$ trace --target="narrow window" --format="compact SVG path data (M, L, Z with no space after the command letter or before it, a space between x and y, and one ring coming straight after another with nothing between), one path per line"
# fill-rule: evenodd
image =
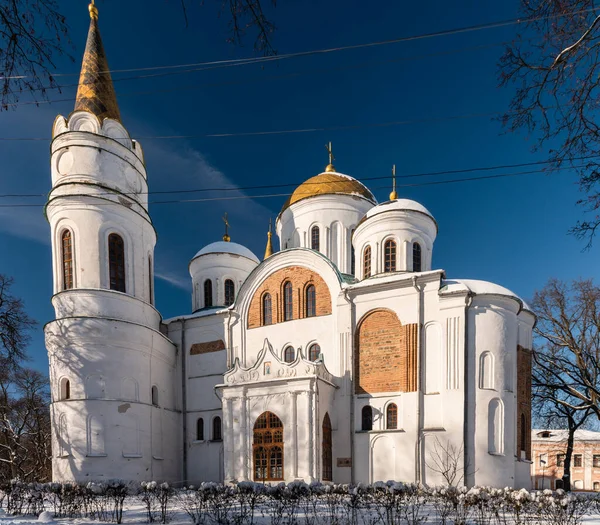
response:
M564 467L565 455L566 454L557 454L556 459L556 466L559 467Z
M315 344L311 345L309 349L309 360L314 362L318 359L321 353L321 350L319 345L315 343Z
M272 305L271 294L267 293L263 295L262 303L263 325L272 325Z
M600 468L600 455L593 454L593 468Z
M371 247L367 246L364 251L363 256L363 278L369 278L371 275Z
M151 256L148 256L148 270L149 298L149 302L152 306L154 303L153 279L152 264L152 260Z
M332 447L332 427L329 415L326 413L324 417L322 428L322 477L323 481L332 481L333 462Z
M110 289L122 292L126 292L125 275L125 256L123 239L118 235L113 233L109 235L108 240Z
M362 408L362 431L371 431L373 426L373 418L372 409L369 405Z
M295 349L291 346L289 346L285 348L284 353L284 360L285 362L290 363L294 361L295 359Z
M198 418L196 428L196 440L199 441L203 441L204 439L204 422L203 418Z
M222 439L222 435L221 418L217 415L213 420L213 431L212 440L215 441L221 441Z
M488 453L500 455L504 453L504 422L503 405L501 399L495 398L490 401L488 408Z
M422 270L422 254L421 247L419 243L415 242L414 244L413 242L413 271L416 272L421 272Z
M60 399L63 400L67 400L71 398L70 387L70 380L66 378L62 378L60 384Z
M389 240L385 242L384 249L384 272L396 272L396 244L394 240Z
M480 355L479 364L480 369L479 372L480 375L479 380L479 387L482 389L494 389L494 360L493 356L489 351L485 351Z
M306 317L312 317L316 316L316 293L314 285L309 285L306 289Z
M235 288L234 283L231 279L227 279L224 284L225 294L225 306L229 306L233 304L235 296Z
M520 421L521 419L521 425L520 446L520 450L522 451L526 451L526 419L524 414L521 414Z
M319 251L320 247L320 231L318 226L313 226L311 230L311 249Z
M390 403L387 408L386 413L386 429L398 429L398 409L396 403Z
M293 320L293 292L292 283L288 281L284 285L284 321Z
M212 282L209 278L204 281L204 307L207 308L214 306L213 305Z
M63 290L73 289L73 242L72 235L70 230L64 230L61 237L62 247L63 285Z
M582 467L582 454L574 454L573 459L574 457L574 467Z
M158 391L157 386L153 385L151 389L151 399L152 405L157 406L158 406Z
M354 233L354 229L351 230L350 238L351 262L350 269L350 273L354 276L356 267L355 269L356 264L355 259L355 250L353 245L352 240Z

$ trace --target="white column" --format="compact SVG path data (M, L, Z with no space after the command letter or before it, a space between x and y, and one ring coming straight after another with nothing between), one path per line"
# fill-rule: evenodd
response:
M242 480L249 480L249 468L252 463L252 450L249 451L249 443L252 438L252 431L253 427L249 419L249 411L248 409L249 401L246 388L244 388L242 392L241 405L241 414L242 430L241 428L242 442L241 458L242 466Z
M312 383L310 389L307 393L307 402L308 430L308 474L309 477L314 478L314 455L313 457L314 442L313 429L314 425L313 412L313 394Z
M236 433L234 426L233 403L233 399L226 399L223 408L224 412L223 417L223 421L225 424L226 447L224 452L225 482L227 482L234 479L233 469L234 463L234 436Z
M295 480L298 476L298 434L297 411L297 392L290 392L291 406L291 415L292 413L291 422L291 442L290 446L292 453L292 476Z

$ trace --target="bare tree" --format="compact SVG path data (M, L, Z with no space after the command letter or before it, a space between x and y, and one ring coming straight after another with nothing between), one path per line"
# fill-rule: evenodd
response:
M537 323L534 329L537 343L533 351L532 383L534 403L542 416L552 421L562 421L562 428L567 428L569 432L565 462L565 485L570 488L570 464L575 430L585 424L591 414L600 417L600 289L590 280L577 280L568 284L552 278L543 289L535 293L531 305L537 316Z
M68 27L64 16L59 13L58 0L0 0L0 83L1 87L0 110L8 108L10 103L18 101L21 95L27 91L45 99L47 90L58 87L51 72L56 57L64 54L66 46L69 44Z
M50 453L50 425L48 379L37 371L25 368L18 368L15 372L12 367L0 366L0 480L5 481L17 478L26 481L47 481L51 478Z
M469 464L464 462L464 449L463 444L457 446L447 440L444 445L436 435L434 444L429 456L429 461L426 460L426 465L431 471L440 475L448 486L456 486L462 484L465 478L465 469L469 469Z
M547 346L543 343L536 349L532 369L532 410L535 415L535 425L548 429L565 429L567 433L567 439L557 444L561 454L564 450L563 471L563 490L571 491L571 461L573 456L575 431L591 422L592 409L586 403L582 403L565 391L554 386L554 377L549 378L546 371L552 358L552 353L546 355ZM543 367L537 364L544 362Z
M11 294L11 287L13 283L13 279L4 275L0 274L0 359L4 359L6 365L13 365L25 359L25 347L30 340L29 330L35 326L36 322L26 314L22 300L16 297Z
M600 11L593 0L521 0L523 15L522 30L505 52L499 63L500 84L515 86L509 112L503 116L503 124L510 131L524 129L536 135L536 149L548 148L550 169L564 166L573 168L577 172L580 188L586 195L578 201L586 214L570 231L580 238L587 239L589 247L600 224L600 147L597 108L600 101Z

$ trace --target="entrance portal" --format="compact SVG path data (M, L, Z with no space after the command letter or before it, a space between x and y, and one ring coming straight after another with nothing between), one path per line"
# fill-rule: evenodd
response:
M254 425L253 434L254 481L280 481L284 479L283 463L284 459L283 436L283 425L279 417L270 412L264 412L257 419Z

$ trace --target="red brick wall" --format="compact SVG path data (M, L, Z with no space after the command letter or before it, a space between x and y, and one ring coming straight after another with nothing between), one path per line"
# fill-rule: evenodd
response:
M416 364L417 352L418 324L414 324L402 326L396 314L390 310L378 309L370 312L365 315L359 324L355 334L355 357L354 361L355 381L355 390L356 394L401 391L407 392L417 390L417 368Z
M531 351L524 348L519 345L517 347L517 404L518 408L517 423L517 449L520 458L521 442L521 437L523 432L525 432L526 455L526 459L531 459L531 363ZM522 428L522 419L521 415L525 415L525 428Z
M211 342L198 343L192 344L190 350L190 355L197 355L219 351L225 349L225 345L223 340L209 341Z
M272 304L272 318L273 324L283 322L283 286L288 280L292 283L294 295L293 304L293 319L300 319L306 317L306 287L311 284L315 286L316 296L316 316L330 315L332 311L331 294L324 280L312 270L297 266L291 266L277 271L266 278L257 290L251 300L248 318L248 329L262 326L262 298L265 293L270 293Z

